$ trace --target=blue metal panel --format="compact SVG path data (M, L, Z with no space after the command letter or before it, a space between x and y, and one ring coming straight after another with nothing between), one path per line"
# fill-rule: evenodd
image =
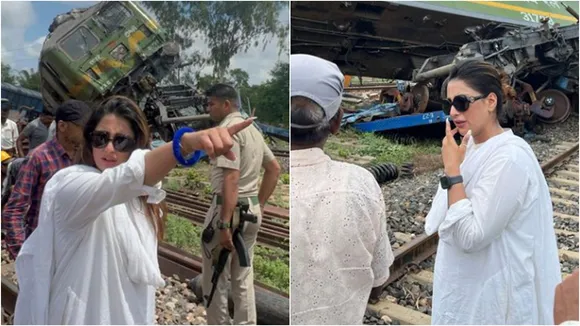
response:
M36 112L42 112L43 108L43 102L41 94L39 92L16 86L6 83L1 83L1 97L9 100L14 110L16 110L23 106L33 107Z
M276 127L262 123L258 122L256 122L256 123L262 131L264 133L271 136L284 140L288 141L289 139L289 130L282 128Z
M276 127L259 122L255 121L253 125L262 133L285 141L289 141L289 130L287 129ZM247 118L249 117L249 114L243 110L240 110L242 117Z
M443 111L435 111L421 114L407 115L383 119L367 122L353 124L353 127L358 130L364 132L374 132L406 128L437 123L444 122L447 117Z

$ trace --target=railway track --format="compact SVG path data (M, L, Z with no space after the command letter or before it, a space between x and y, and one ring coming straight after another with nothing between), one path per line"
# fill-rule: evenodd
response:
M280 157L289 157L289 150L273 149L272 148L272 152L275 156Z
M258 235L258 242L266 246L279 248L289 251L289 239L288 210L284 211L278 208L267 206L263 215L262 222ZM170 212L185 218L197 225L203 226L206 213L210 206L210 202L197 196L181 192L167 191L166 198Z
M183 280L190 280L199 276L202 271L202 262L201 258L190 254L167 243L160 243L158 249L158 258L160 269L162 274L168 276L178 276L175 278ZM288 311L288 307L289 303L288 294L255 280L254 284L256 289L258 305L258 324L288 324L289 320ZM12 264L3 264L2 287L2 310L3 320L9 324L13 324L13 316L18 293L18 287L10 278L4 275L8 269L13 271L14 265ZM260 305L260 300L263 304L267 300L270 304L264 307L264 304ZM279 311L271 311L272 307L279 308ZM263 311L260 315L260 310L269 310ZM261 314L265 319L261 320ZM285 315L282 311L286 311Z
M367 312L377 320L387 324L397 320L400 324L418 325L423 324L431 324L430 312L433 276L432 271L432 264L425 264L426 260L432 259L436 253L438 240L437 233L430 236L425 234L415 237L407 234L395 233L396 241L405 241L404 245L394 251L395 260L391 268L391 276L383 286L383 292L379 301L370 301L367 307ZM558 246L563 279L578 266L578 189L579 185L578 154L579 143L564 142L556 146L559 154L541 165L550 190L554 212L554 229L558 239ZM572 208L575 214L566 214L561 211Z

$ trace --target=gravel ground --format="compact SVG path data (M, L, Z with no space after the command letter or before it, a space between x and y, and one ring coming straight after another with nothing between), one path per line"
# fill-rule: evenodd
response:
M570 219L564 219L556 217L554 219L554 228L557 229L562 229L567 231L571 231L578 232L579 230L579 225L578 221L574 221Z
M431 202L437 190L438 173L430 172L410 179L400 178L391 183L385 184L381 187L385 196L386 214L388 217L388 227L393 232L400 232L418 235L424 233L424 218L427 214L430 208Z
M577 205L570 206L560 203L554 203L553 206L553 210L556 212L574 216L579 216L579 209Z
M567 198L556 194L556 197L572 200L574 200L578 198L578 194L579 188L578 186L564 185L554 182L549 179L547 179L547 183L549 187L568 191L576 193L576 196L575 196L571 198Z
M289 173L289 158L287 157L276 157L281 167L281 173Z
M561 272L564 273L570 274L576 269L579 267L577 261L567 260L565 261L560 261L561 268Z
M391 320L388 316L383 316L380 318L367 314L365 314L363 323L365 324L378 325L400 325L399 321L395 321Z
M166 283L165 287L156 291L156 311L155 320L156 324L165 325L185 324L190 325L197 325L206 324L206 311L202 304L197 305L198 299L187 286L188 279L182 283L176 275L173 277L163 277Z
M576 251L577 252L579 248L578 243L578 239L576 235L567 235L557 234L558 248L560 249L572 251Z
M554 156L559 153L561 149L554 147L564 141L569 142L576 142L578 139L578 117L571 115L564 123L555 125L543 125L544 129L542 133L538 135L535 139L526 139L533 149L536 155L541 162Z
M411 282L406 279L403 279L388 286L386 290L387 294L386 299L408 308L430 315L431 311L432 285L428 284L428 285L417 282Z

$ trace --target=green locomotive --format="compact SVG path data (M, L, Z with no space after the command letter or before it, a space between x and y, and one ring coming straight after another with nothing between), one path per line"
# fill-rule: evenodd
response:
M41 77L41 91L45 106L50 110L55 110L59 104L70 98L96 103L111 95L124 95L134 99L144 111L151 125L167 139L176 128L175 123L196 119L204 113L203 102L193 88L186 85L174 85L169 87L160 87L158 83L180 64L180 52L179 45L171 40L167 32L135 2L102 1L86 9L76 9L56 17L49 29L50 33L44 42L40 57L39 69Z

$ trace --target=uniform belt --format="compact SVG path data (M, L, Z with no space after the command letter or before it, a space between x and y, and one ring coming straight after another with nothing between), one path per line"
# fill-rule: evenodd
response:
M245 201L253 205L257 205L259 204L259 200L257 195L252 195L254 196L240 196L238 197L238 201ZM216 196L216 204L218 205L222 205L223 203L223 197L220 195L214 195L215 198Z

